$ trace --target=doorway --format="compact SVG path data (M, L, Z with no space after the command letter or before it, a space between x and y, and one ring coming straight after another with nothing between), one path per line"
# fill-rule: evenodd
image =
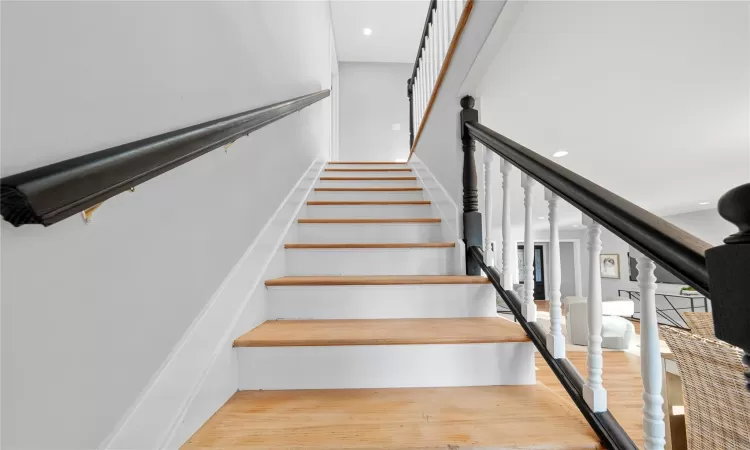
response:
M542 245L534 245L534 259L533 263L534 271L534 300L546 300L546 290L544 272L544 253ZM524 246L519 244L517 248L518 256L519 283L524 284L524 277L523 269L525 261Z

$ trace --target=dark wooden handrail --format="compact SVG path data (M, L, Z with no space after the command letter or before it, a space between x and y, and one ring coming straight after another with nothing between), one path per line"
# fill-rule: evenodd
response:
M465 121L464 126L469 135L578 209L656 262L683 281L710 298L709 280L705 254L711 245L604 188L475 121Z
M5 220L16 226L27 224L40 224L48 226L102 202L107 199L235 140L329 96L331 91L327 89L313 93L147 138L59 162L6 177L0 179L0 212Z
M470 246L467 256L476 263L487 276L496 290L518 322L524 330L559 381L607 449L618 450L637 450L637 447L622 427L616 420L609 411L601 412L594 412L586 403L583 396L584 380L572 364L566 358L555 359L547 348L546 341L546 332L535 322L528 322L521 312L520 301L516 299L514 292L505 290L500 280L500 275L494 267L490 267L485 264L482 249L476 246Z

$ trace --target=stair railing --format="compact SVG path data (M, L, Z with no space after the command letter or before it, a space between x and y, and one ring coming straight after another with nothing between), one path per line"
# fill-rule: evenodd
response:
M407 95L409 99L410 111L410 146L413 152L421 134L422 128L431 110L436 95L449 64L454 50L473 5L473 0L431 0L429 6L411 77L407 81Z
M740 232L727 238L725 244L714 248L692 235L594 183L480 124L472 96L461 99L460 125L463 156L463 216L467 275L480 275L483 271L607 449L636 449L635 444L607 409L607 392L603 386L601 273L599 260L602 249L600 235L603 226L630 244L636 256L641 303L640 342L643 389L643 432L646 450L663 449L666 443L663 404L659 337L655 297L655 262L712 300L716 337L745 350L745 364L750 366L750 332L750 303L747 299L746 279L750 273L750 183L727 192L719 202L719 214L740 228ZM587 307L588 335L587 373L585 380L565 357L565 338L561 332L560 256L557 205L560 197L581 211L588 230L589 276ZM487 152L500 156L503 195L502 226L502 257L495 262L482 248L482 218L478 206L477 172L475 162L475 140L484 145ZM536 308L533 296L533 276L532 193L538 184L545 189L550 227L550 330L546 333L536 322ZM511 290L515 265L511 258L516 246L511 240L508 176L513 167L521 170L525 204L524 263L522 270L524 288L520 296ZM491 158L485 157L485 200L493 196L490 172ZM487 217L486 230L492 230L491 220ZM747 382L750 390L750 371Z
M330 90L326 89L313 93L135 141L9 176L0 179L0 212L5 220L16 226L31 224L51 225L80 212L91 211L104 201L137 185L175 168L219 147L231 145L236 140L321 100L330 95Z

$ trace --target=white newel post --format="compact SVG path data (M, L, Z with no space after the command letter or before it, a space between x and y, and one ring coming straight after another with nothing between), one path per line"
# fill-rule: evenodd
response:
M485 209L484 213L485 227L485 247L484 251L485 259L485 264L491 267L495 266L495 257L494 252L491 247L492 221L492 163L494 159L494 153L485 147L484 154L484 171L485 193Z
M641 299L640 339L641 353L641 373L643 385L643 430L646 450L662 450L666 446L662 390L662 371L658 328L655 302L656 278L654 274L655 266L653 261L631 247L631 255L635 256L637 261L638 281Z
M549 252L548 258L549 264L550 310L550 331L546 339L546 345L548 349L556 359L565 358L565 339L562 333L561 318L562 318L561 307L561 271L560 248L558 225L558 196L551 191L545 188L545 200L547 200L549 209L549 225L550 229Z
M588 226L589 277L589 292L587 304L588 346L587 353L587 379L583 389L584 399L589 407L595 412L602 412L607 410L607 398L606 391L602 385L603 362L601 345L602 341L601 333L602 327L602 306L600 256L602 247L600 236L601 232L601 226L588 217L584 216L584 224Z
M525 221L524 240L524 263L523 267L524 283L524 303L522 307L522 313L528 322L536 322L537 309L534 300L534 286L535 282L534 273L534 251L532 206L533 200L532 194L535 180L524 173L522 176L522 186L524 190Z
M502 219L502 261L503 287L508 290L513 288L513 271L516 266L513 262L513 254L516 250L515 245L512 241L511 231L509 175L513 166L507 161L500 159L500 166L502 177L501 181L503 194Z

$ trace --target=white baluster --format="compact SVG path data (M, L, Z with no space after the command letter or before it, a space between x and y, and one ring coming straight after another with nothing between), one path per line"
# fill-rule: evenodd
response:
M437 28L433 21L430 25L431 47L431 56L433 61L431 74L432 80L431 89L431 93L434 94L435 87L436 83L439 64L439 60L437 56L437 51L438 41L435 33Z
M446 13L447 33L449 42L451 41L456 27L456 21L455 14L456 16L455 0L446 0Z
M492 224L492 201L493 197L492 180L492 163L494 159L494 154L490 149L486 148L484 150L484 170L485 192L485 209L484 213L485 227L485 247L484 251L485 257L485 263L489 266L495 266L495 256L491 246Z
M461 16L463 11L463 1L461 0L457 0L454 2L455 16L455 23L457 24L460 19Z
M595 412L602 412L607 410L607 394L602 385L603 362L601 345L602 313L601 277L600 264L600 256L602 247L600 238L601 232L600 225L584 215L584 224L588 225L589 276L589 293L587 301L587 315L588 335L587 364L588 374L586 383L583 389L584 399L589 407Z
M522 312L527 321L533 322L536 321L537 309L534 300L534 286L535 282L534 271L534 242L533 237L532 196L535 180L524 173L522 176L522 186L524 190L525 221L524 240L524 264L523 268L524 282L524 303L522 308Z
M444 51L442 56L444 61L445 60L450 43L451 36L449 31L449 27L448 8L447 0L444 0L440 2L442 6L441 9L441 25L442 23L441 31L443 46Z
M433 17L433 21L435 25L435 36L437 44L436 48L437 52L437 58L438 64L437 68L439 73L443 60L443 40L444 38L442 30L443 30L443 20L444 18L442 12L442 2L438 0L436 3L436 7L435 12Z
M502 263L503 285L504 289L512 289L514 282L513 271L517 266L513 261L513 253L517 251L515 242L512 241L510 213L510 199L509 176L513 166L507 160L500 160L500 166L502 177L501 181L503 194L502 225Z
M555 359L565 358L565 339L562 333L561 294L560 290L561 282L561 271L560 246L558 224L558 201L559 197L551 191L545 188L545 198L548 202L550 235L548 260L549 266L550 310L550 320L551 324L549 333L546 339L546 346Z
M655 302L656 278L654 274L655 266L653 261L636 250L631 248L631 255L635 256L637 261L638 280L641 302L640 337L641 359L641 373L643 385L643 430L646 450L661 450L666 447L662 391L662 372L659 337Z
M432 68L431 41L431 37L429 34L425 37L425 70L426 86L427 104L431 96L432 86ZM428 34L430 30L430 28L428 25Z

